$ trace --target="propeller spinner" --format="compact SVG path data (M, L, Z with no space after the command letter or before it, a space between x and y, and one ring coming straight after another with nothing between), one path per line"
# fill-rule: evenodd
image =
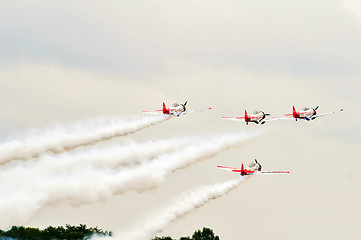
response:
M183 106L184 112L186 109L187 100L184 104L180 104Z

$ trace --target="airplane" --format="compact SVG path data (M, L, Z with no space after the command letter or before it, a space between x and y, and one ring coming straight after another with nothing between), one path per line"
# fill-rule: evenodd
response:
M249 166L249 169L244 168L243 162L240 169L229 167L221 166L217 166L217 168L218 168L234 172L238 173L242 176L253 175L262 175L281 174L287 174L291 172L287 171L262 171L262 167L258 162L255 158L255 163L251 163Z
M176 103L172 104L171 108L167 108L164 102L163 103L163 107L161 110L149 111L142 111L145 113L160 114L171 115L175 115L178 117L182 114L194 113L195 112L204 111L202 110L192 110L190 111L186 109L187 101L183 104ZM210 109L211 109L211 107L207 108Z
M222 119L229 120L242 121L246 123L248 125L249 122L255 122L253 123L259 124L259 123L263 124L268 121L275 120L273 119L265 119L267 115L268 117L270 114L265 113L262 111L254 111L253 114L249 115L248 116L246 109L244 117L222 117Z
M310 108L306 107L302 109L302 110L298 112L296 111L294 105L292 114L286 114L285 117L278 119L295 119L296 121L299 119L303 119L308 121L316 119L316 118L330 114L333 114L337 112L337 111L330 112L321 114L317 114L317 109L320 107L318 106L314 108ZM341 112L344 110L342 109L338 110Z

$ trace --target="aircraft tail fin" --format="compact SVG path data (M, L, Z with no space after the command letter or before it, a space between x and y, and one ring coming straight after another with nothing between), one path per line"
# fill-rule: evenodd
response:
M292 114L295 119L297 114L297 113L294 106L293 105L293 110Z
M169 114L169 109L167 109L165 104L163 101L163 114Z
M244 119L246 124L248 125L248 123L250 120L246 110L245 111Z

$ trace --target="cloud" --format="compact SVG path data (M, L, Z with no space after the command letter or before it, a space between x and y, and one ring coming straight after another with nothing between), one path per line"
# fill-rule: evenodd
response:
M324 1L271 3L265 0L256 2L228 0L223 2L211 1L149 1L139 0L129 3L113 1L97 2L78 1L76 7L61 2L53 3L39 1L35 9L30 3L20 6L10 1L5 2L0 5L2 20L7 25L1 25L0 38L0 49L3 53L1 58L3 62L15 62L22 60L54 62L97 71L135 75L156 74L164 70L164 65L171 59L186 61L193 61L199 64L214 66L231 66L237 68L317 76L352 75L359 74L360 52L357 47L360 40L359 32L360 28L356 21L350 19L334 1L324 3ZM346 6L351 5L350 1L345 1ZM317 10L322 8L322 14ZM24 16L15 19L14 16Z
M361 15L361 2L356 0L342 0L342 5L350 12L356 15Z

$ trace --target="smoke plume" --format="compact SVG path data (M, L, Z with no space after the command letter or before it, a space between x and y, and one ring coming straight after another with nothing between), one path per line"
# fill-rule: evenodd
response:
M182 195L170 206L160 213L154 216L150 219L132 230L132 231L116 234L115 238L119 239L136 240L144 240L151 239L156 234L162 231L168 224L185 215L204 205L210 201L218 198L226 194L235 188L244 178L236 179L208 186L204 186L190 192Z
M79 122L71 125L64 125L53 127L49 129L33 131L29 132L26 136L19 137L5 143L0 146L0 165L15 160L22 160L34 157L36 157L45 152L50 152L57 153L75 148L80 146L84 146L111 139L116 137L123 136L133 133L150 126L160 123L169 119L171 117L162 115L160 116L144 117L137 119L133 119L127 120L115 118L105 119L101 119L90 121Z
M51 164L45 164L41 161L37 162L32 165L27 165L26 162L21 162L10 169L0 172L0 216L0 226L8 226L15 223L18 224L26 220L41 207L61 202L76 205L98 202L107 200L116 194L121 194L127 191L132 190L140 192L155 188L162 184L170 173L178 169L186 167L198 161L206 159L226 150L231 147L235 147L254 137L258 136L260 132L250 134L236 134L219 136L211 139L198 140L197 142L173 152L160 155L152 160L140 164L134 167L123 167L111 164L106 168L99 168L95 164L85 165L81 168L63 170ZM107 161L103 159L98 159L99 163L106 164Z
M165 140L149 141L143 143L139 143L132 141L128 141L122 144L113 144L105 146L80 147L75 150L57 154L45 153L36 158L29 159L23 162L14 161L0 168L0 173L6 171L10 174L11 169L16 168L17 165L32 171L36 171L40 168L39 172L56 173L63 171L80 170L86 167L94 167L98 169L107 169L105 168L115 169L119 167L131 167L148 162L164 154L175 152L192 144L196 144L201 139L193 137L184 137Z

